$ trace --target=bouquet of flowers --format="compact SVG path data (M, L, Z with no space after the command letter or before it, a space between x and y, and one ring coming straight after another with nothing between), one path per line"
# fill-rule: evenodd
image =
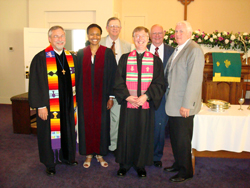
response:
M230 33L225 31L221 32L220 32L216 30L211 34L203 32L199 31L201 30L195 30L197 31L193 31L191 39L197 43L202 44L209 47L213 47L217 46L221 49L240 49L243 51L245 51L243 42L242 41L242 39L245 43L247 50L250 49L250 34L248 33L243 33L241 34L240 32L236 33ZM165 31L164 42L169 45L175 47L177 46L177 44L174 37L175 30L171 28L169 31Z

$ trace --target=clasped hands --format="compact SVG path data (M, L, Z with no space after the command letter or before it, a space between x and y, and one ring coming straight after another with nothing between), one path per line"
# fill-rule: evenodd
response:
M141 95L140 97L134 96L130 96L126 98L126 102L127 101L131 104L136 108L138 108L138 107L143 105L147 100L147 95L145 94Z

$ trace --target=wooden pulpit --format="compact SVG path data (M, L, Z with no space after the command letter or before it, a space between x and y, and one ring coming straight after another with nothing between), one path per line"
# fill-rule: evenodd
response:
M242 58L243 54L241 54L242 69L241 74L241 82L213 82L213 62L212 53L210 52L205 54L205 64L203 76L202 94L202 98L205 103L210 99L218 99L226 101L232 104L238 104L238 100L243 96L245 98L247 87L248 82L244 82L245 79L250 79L250 75L249 77L250 71L250 64L246 65L244 60L243 62ZM250 57L247 61L249 62Z

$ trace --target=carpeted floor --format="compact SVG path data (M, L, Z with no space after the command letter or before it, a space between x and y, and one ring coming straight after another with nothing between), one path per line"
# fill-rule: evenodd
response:
M146 167L147 173L147 177L143 179L139 179L136 172L132 169L127 173L126 177L122 178L117 177L116 173L119 167L114 158L112 152L104 158L109 164L108 168L101 167L93 158L90 169L86 169L82 167L84 161L84 157L77 154L77 160L80 164L76 167L61 165L56 165L56 175L52 177L48 177L45 172L45 167L39 161L36 135L29 135L13 134L12 124L11 105L0 105L0 187L7 188L18 187L26 188L39 187L43 188L58 187L74 188L75 187L97 188L101 187L108 188L116 188L123 187L127 188L142 187L182 187L209 188L213 187L224 188L245 188L250 187L250 160L246 159L197 158L196 159L196 172L193 179L182 183L173 183L169 182L169 178L175 174L171 173L165 173L162 168L157 168L153 166ZM166 139L166 143L164 149L163 166L170 166L173 162L173 158L169 139Z

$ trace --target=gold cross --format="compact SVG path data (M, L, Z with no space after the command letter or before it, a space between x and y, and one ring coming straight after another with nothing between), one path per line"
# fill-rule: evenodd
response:
M177 0L180 1L184 6L184 19L186 22L187 18L187 6L193 1L195 0Z
M66 71L64 69L63 68L62 72L64 76Z

